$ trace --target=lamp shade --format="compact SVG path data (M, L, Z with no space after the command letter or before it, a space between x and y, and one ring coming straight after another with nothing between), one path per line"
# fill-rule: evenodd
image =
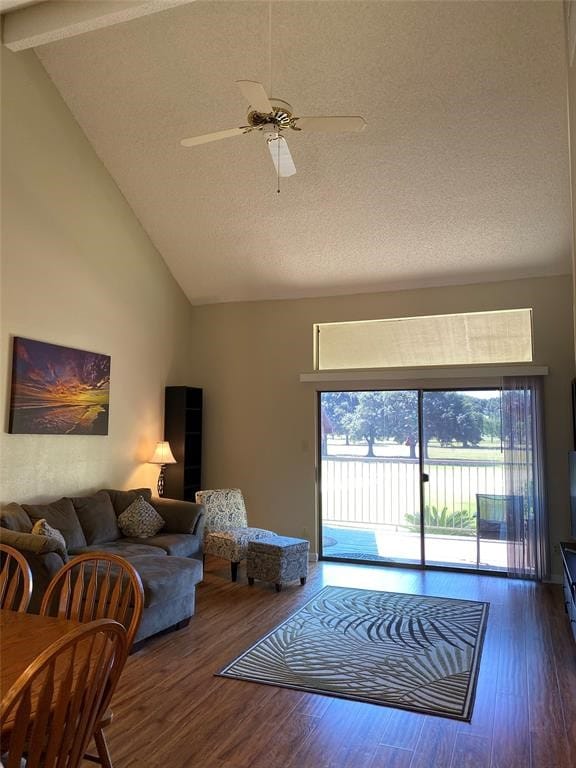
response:
M156 443L153 455L149 460L149 463L164 465L165 464L172 464L177 463L173 455L168 441L162 441Z

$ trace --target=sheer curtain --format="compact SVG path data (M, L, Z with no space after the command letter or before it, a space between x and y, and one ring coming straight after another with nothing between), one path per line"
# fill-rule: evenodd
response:
M548 520L544 479L542 377L509 377L502 380L502 425L505 493L509 502L507 506L508 575L512 577L541 580L549 577L549 549Z

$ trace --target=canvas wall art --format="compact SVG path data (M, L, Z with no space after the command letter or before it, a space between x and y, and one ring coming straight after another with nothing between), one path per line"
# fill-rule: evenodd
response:
M12 379L9 432L21 434L53 434L108 435L109 388L110 380L110 356L37 341L15 336L13 350Z

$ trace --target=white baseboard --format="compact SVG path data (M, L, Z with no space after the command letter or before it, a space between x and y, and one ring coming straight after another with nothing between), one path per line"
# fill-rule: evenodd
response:
M318 558L318 553L314 552L310 552L309 555L309 559L308 557L309 562L318 562L319 556Z

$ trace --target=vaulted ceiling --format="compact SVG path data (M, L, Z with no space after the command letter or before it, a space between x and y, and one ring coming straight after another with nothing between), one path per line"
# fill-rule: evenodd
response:
M199 1L37 48L40 59L97 152L190 300L197 303L328 295L570 272L570 216L563 11L561 2L435 2L339 1L206 2ZM180 147L181 138L245 125L247 106L234 82L239 79L260 80L271 94L291 103L297 115L364 115L368 127L360 134L292 133L287 137L298 174L282 181L277 195L275 171L262 134L254 133L190 148Z

